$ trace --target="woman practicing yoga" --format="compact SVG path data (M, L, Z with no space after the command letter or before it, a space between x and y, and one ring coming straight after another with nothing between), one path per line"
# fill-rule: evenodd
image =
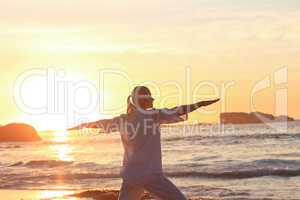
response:
M184 120L183 116L203 106L210 105L220 100L203 101L188 105L184 105L169 109L153 109L153 102L154 100L149 89L144 86L136 86L127 100L127 113L111 119L100 120L95 122L81 124L74 129L79 129L84 127L89 128L101 128L108 132L119 131L120 133L124 149L123 167L121 173L123 181L119 196L119 200L139 200L145 189L160 200L186 200L185 196L182 193L163 173L162 166L161 144L160 137L160 125L179 122Z

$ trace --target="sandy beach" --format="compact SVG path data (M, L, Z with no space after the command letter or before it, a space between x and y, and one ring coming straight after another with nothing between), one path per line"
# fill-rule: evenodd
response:
M117 200L119 191L117 190L108 190L102 189L104 190L95 190L79 191L57 190L0 190L0 196L5 196L5 200L18 200L16 199L23 200ZM147 193L145 193L141 199L142 200L155 200L152 196ZM196 198L192 197L194 198L189 198L189 200L215 200L217 199L203 198Z

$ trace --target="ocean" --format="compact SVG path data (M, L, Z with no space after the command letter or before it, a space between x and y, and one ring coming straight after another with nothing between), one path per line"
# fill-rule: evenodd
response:
M206 197L220 199L266 199L291 200L300 199L300 122L289 122L287 127L259 124L233 125L179 125L162 127L162 143L164 172L188 197ZM121 182L119 174L121 168L123 151L122 144L118 133L104 134L94 130L84 130L76 131L39 132L44 141L21 143L23 142L0 143L0 197L2 191L53 191L57 190L64 191L83 191L93 189L119 189Z

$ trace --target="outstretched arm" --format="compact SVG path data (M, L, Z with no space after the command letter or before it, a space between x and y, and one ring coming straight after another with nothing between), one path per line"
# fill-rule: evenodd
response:
M184 115L194 111L195 110L201 107L207 106L217 102L221 99L216 99L214 100L202 101L192 104L187 105L183 105L173 108L174 109L178 111L176 112L180 115Z
M116 118L110 119L106 119L100 120L93 122L83 123L79 125L72 128L67 129L70 130L78 130L84 128L93 128L102 129L106 132L111 132L117 129L118 127L118 123L117 123L119 118L117 116Z
M202 101L198 102L193 104L185 105L178 106L171 109L160 109L159 112L160 119L160 123L165 124L176 123L187 120L187 114L201 107L206 106L207 106L216 102L220 100L218 99L214 99L216 100ZM185 114L185 117L181 117L184 116Z

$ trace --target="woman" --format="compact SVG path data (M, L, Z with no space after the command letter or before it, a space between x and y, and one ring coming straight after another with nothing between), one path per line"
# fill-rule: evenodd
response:
M150 90L144 86L136 86L127 100L128 105L127 110L127 114L123 114L112 119L98 121L90 123L86 123L76 127L76 129L85 127L92 128L104 128L107 132L116 131L120 132L124 150L123 167L121 173L123 180L119 196L119 200L139 200L145 189L146 190L158 198L164 200L186 200L186 199L179 189L163 174L162 165L160 134L160 125L163 124L179 122L185 120L181 117L203 106L209 105L218 101L219 99L208 101L204 101L189 105L184 105L169 109L153 109L153 100Z

